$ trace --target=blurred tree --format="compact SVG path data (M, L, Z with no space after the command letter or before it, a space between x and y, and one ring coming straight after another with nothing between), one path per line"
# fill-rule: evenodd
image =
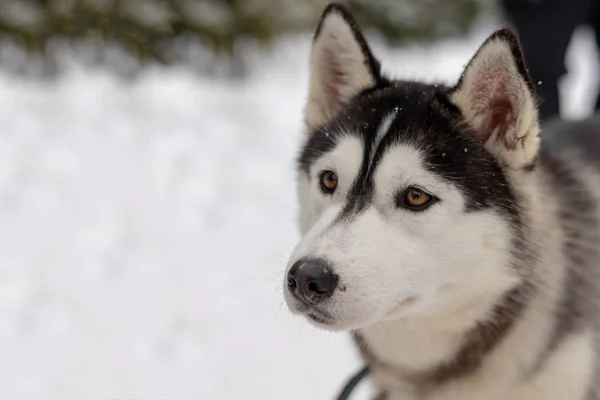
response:
M175 44L199 42L205 51L222 58L236 58L237 44L248 39L261 44L269 44L280 34L314 28L321 12L329 0L0 0L0 43L5 40L43 59L50 57L51 43L56 40L71 43L115 44L140 61L153 60L163 63L171 63L179 58ZM469 28L477 16L483 0L344 0L355 13L362 26L380 31L386 39L394 43L415 39L432 39L442 36L461 34Z
M359 23L363 26L379 30L388 41L395 44L413 40L431 40L442 37L455 36L465 33L472 25L482 8L483 2L479 0L347 0L346 2L355 13Z

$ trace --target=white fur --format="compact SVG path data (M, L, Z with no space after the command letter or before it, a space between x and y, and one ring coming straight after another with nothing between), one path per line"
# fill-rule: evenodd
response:
M377 149L378 149L383 139L387 134L393 121L396 116L396 111L390 113L385 117L383 118L377 131L376 136L373 143L369 160L369 166L370 168L373 164L374 159L377 153Z
M579 334L573 334L564 340L539 372L529 381L518 386L513 392L506 396L503 400L526 400L537 399L552 400L575 399L584 399L587 394L587 390L593 377L594 367L595 351L592 332L587 331Z

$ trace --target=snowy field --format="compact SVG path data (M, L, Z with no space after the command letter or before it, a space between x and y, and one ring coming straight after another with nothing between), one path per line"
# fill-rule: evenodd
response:
M183 69L149 68L133 83L126 83L104 71L73 66L56 82L27 81L0 73L0 399L275 400L330 399L345 379L361 365L346 335L321 333L287 312L281 294L282 273L288 254L298 239L295 223L295 183L294 160L302 135L301 112L306 90L309 35L283 41L273 53L256 60L248 81L231 81L199 77ZM386 70L404 77L453 80L490 29L480 29L467 40L446 42L429 47L393 49L375 46ZM568 61L577 76L565 82L565 96L571 100L564 115L578 118L588 111L584 94L592 82L591 41L584 36L572 48Z

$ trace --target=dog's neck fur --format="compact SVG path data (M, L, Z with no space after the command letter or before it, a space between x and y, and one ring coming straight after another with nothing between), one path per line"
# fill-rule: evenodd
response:
M411 372L410 375L415 375L419 372L429 371L447 360L453 356L462 343L466 332L475 328L477 319L490 312L495 303L484 298L484 302L477 302L440 317L414 316L382 321L356 332L362 337L364 349L372 353L379 363L388 365Z
M386 389L391 385L394 389L422 393L430 388L439 386L453 379L472 372L480 365L483 359L508 332L524 306L524 299L528 298L533 288L528 282L523 282L494 301L490 299L479 299L456 309L441 317L406 317L387 321L383 321L355 332L354 337L364 359L370 366Z

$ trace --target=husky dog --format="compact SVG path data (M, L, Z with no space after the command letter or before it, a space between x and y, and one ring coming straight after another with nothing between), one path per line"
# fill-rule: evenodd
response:
M307 135L300 155L298 190L302 238L288 261L283 294L291 311L323 329L351 332L366 363L371 367L375 386L391 400L583 400L600 399L600 225L600 120L550 125L541 133L536 95L516 35L504 28L491 35L471 59L455 86L389 79L381 73L380 66L347 9L335 4L327 7L315 34L310 59L310 83L305 113Z

